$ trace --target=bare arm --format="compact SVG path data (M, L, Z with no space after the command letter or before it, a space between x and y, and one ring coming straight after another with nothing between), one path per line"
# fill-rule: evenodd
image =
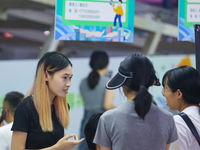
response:
M11 150L24 150L25 149L25 145L27 137L27 133L18 131L13 131L12 140L11 146Z
M78 140L77 136L75 134L71 134L71 135L66 136L60 139L56 144L52 146L47 148L41 149L39 150L69 150L76 146L76 145L80 143L85 139ZM12 142L11 146L11 150L25 150L25 145L27 137L27 133L18 131L13 131ZM75 140L74 141L70 140L67 139L74 137Z
M113 149L109 147L105 147L100 145L100 150L111 150Z
M170 144L167 144L165 148L165 150L168 150L170 146Z
M107 88L105 92L104 103L104 109L107 110L115 108L116 106L113 105L114 94L114 90L107 90Z

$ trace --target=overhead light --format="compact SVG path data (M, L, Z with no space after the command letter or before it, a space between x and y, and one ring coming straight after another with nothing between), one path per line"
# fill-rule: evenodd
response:
M49 36L50 35L50 31L45 31L43 32L45 36Z
M5 39L6 38L13 38L15 36L13 34L6 32L4 34Z

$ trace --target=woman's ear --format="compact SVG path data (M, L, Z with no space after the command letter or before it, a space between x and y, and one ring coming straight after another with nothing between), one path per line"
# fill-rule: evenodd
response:
M49 74L46 70L45 75L45 81L49 81L50 74L49 76Z
M177 92L177 95L178 99L182 99L183 95L181 91L180 90L179 88L176 92Z

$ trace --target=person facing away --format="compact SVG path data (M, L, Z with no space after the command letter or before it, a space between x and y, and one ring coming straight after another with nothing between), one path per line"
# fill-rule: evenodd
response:
M73 134L65 136L64 132L64 128L67 128L69 121L69 114L67 101L66 96L70 87L71 83L71 79L73 75L72 70L72 65L68 58L64 55L57 52L47 52L39 61L36 70L34 84L30 93L30 96L26 97L19 105L16 111L14 120L12 128L13 133L12 140L11 150L39 149L42 150L69 150L84 140L78 140L77 136ZM76 140L67 140L72 137Z
M80 91L84 104L84 115L81 123L80 132L80 138L84 138L85 137L84 133L84 129L86 124L90 118L92 116L95 114L102 113L106 110L111 109L116 107L113 104L114 93L113 89L112 91L106 90L105 86L109 78L105 76L108 70L108 66L109 60L108 56L106 52L101 50L97 50L92 53L92 54L90 58L90 66L92 70L87 77L82 80L80 84ZM79 146L79 150L88 150L88 147L86 141L83 141Z
M153 85L160 85L159 81L156 76L154 68L151 62L148 58L143 55L137 54L133 54L126 57L120 64L118 69L118 73L107 83L106 88L109 89L116 89L122 87L124 93L127 98L127 102L125 102L118 107L114 109L106 111L100 118L94 140L93 142L101 146L101 150L156 150L168 150L170 143L174 142L178 138L176 129L174 121L171 113L154 105L152 102L152 95L148 92L148 88Z
M89 150L100 150L100 149L99 145L94 144L93 141L96 131L98 123L100 118L103 113L99 113L99 114L94 115L90 118L85 127L84 131L85 137Z
M183 66L178 68L172 69L170 70L165 73L162 80L162 84L164 88L162 92L163 95L165 96L167 105L168 105L169 109L173 110L177 110L180 112L184 112L190 119L193 123L199 135L200 135L200 109L198 105L200 102L200 76L198 72L192 67L187 66ZM170 146L170 150L196 150L200 149L200 147L196 139L187 125L180 115L175 115L174 118L178 134L178 140L171 144Z
M13 123L14 117L15 112L19 103L21 102L24 97L24 95L22 93L14 91L13 91L6 94L4 99L3 102L2 113L3 111L3 116L0 117L3 117L7 124L1 127L0 128L0 142L1 150L11 150L11 145L12 133L11 128Z

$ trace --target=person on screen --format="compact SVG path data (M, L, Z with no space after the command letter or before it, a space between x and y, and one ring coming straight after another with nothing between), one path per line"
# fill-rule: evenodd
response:
M24 96L22 93L14 91L13 91L6 94L4 100L3 99L2 116L0 118L3 117L7 124L1 127L0 128L0 149L3 150L9 150L11 149L11 145L12 133L11 128L13 124L14 116L16 110L19 103L23 100Z
M52 150L70 150L75 146L83 141L85 139L78 140L77 135L73 134L65 136L64 132L64 128L67 128L69 121L69 110L67 102L66 95L71 85L71 79L73 75L72 70L72 64L68 58L64 55L60 53L56 52L47 52L39 61L37 66L35 78L34 83L32 89L29 93L30 95L28 96L19 104L15 114L13 125L11 130L13 131L11 150L39 149L41 150L45 149ZM75 140L70 140L68 139L74 137Z
M124 95L127 97L127 102L125 102L118 107L114 109L106 111L100 118L93 143L100 145L100 150L168 150L170 144L178 139L177 132L173 117L171 113L154 105L152 102L152 96L148 90L150 86L156 85L160 85L159 81L156 76L154 68L152 63L146 56L139 54L133 54L126 57L120 64L118 69L118 73L106 84L106 88L111 90L116 89L122 87Z
M118 18L119 28L119 30L123 30L122 29L121 17L125 14L123 14L123 10L121 4L122 6L122 0L119 0L117 8L115 8L113 4L115 3L113 3L111 4L113 8L114 12L115 10L116 16L115 14L113 29L117 28L116 27L116 22Z

